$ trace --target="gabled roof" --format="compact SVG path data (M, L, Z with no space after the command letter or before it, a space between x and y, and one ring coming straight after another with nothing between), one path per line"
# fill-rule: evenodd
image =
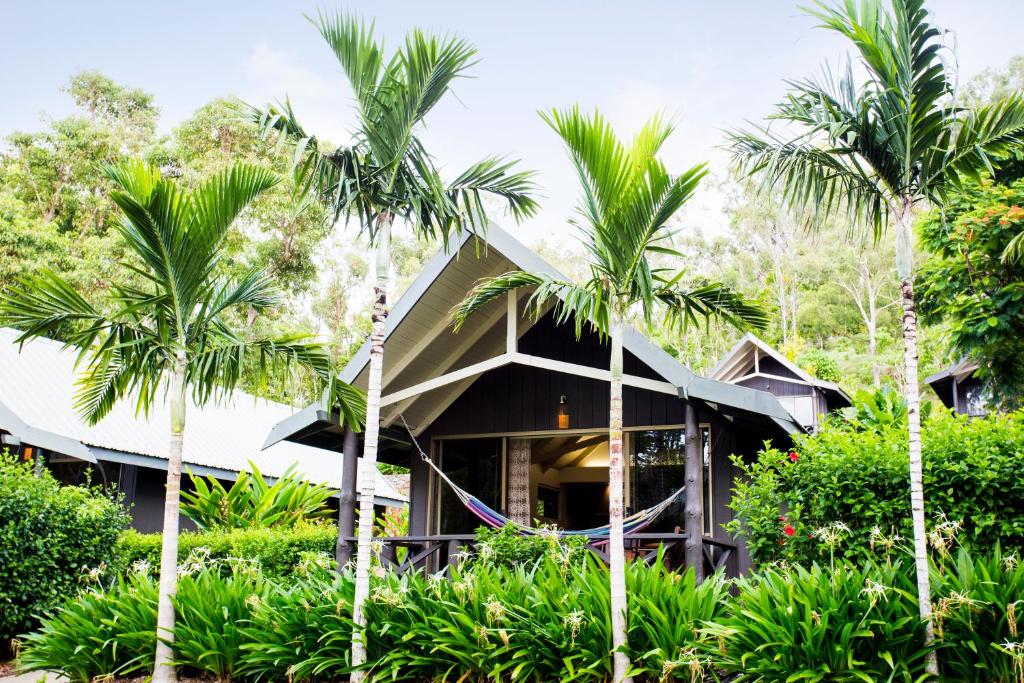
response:
M953 389L954 383L959 383L971 377L978 368L978 363L967 357L963 357L959 361L940 371L927 377L924 381L931 386L944 405L951 408L955 406L955 399Z
M755 351L762 357L772 358L802 382L838 396L849 402L850 398L838 384L816 378L752 333L746 333L708 374L709 378L725 382L733 383L753 373Z
M422 271L390 311L385 328L385 358L383 395L465 368L469 374L459 381L382 410L382 426L401 428L399 414L415 429L430 423L486 370L472 367L500 354L506 347L506 301L494 301L476 314L458 335L452 332L448 313L479 279L517 269L563 277L557 270L501 228L491 224L484 238L465 232L427 262ZM771 394L701 378L631 327L625 333L624 348L678 390L680 397L767 416L789 434L801 429ZM330 429L322 409L313 405L274 429L266 444L294 438L307 442L320 430ZM370 345L367 339L341 372L341 379L366 388ZM525 294L518 301L518 337L535 323L523 314Z
M148 416L136 415L133 404L121 401L97 426L88 426L78 416L73 405L77 351L53 340L37 339L26 342L19 352L15 330L0 327L0 430L11 434L21 442L91 462L98 459L166 469L169 417L167 404L155 405ZM272 426L292 414L292 407L256 398L237 391L228 401L188 407L183 459L186 467L197 473L230 478L247 467L250 460L269 478L280 476L291 464L296 464L298 472L313 481L339 489L343 455L330 451L293 443L283 443L262 451L262 440ZM400 505L407 499L392 488L381 475L377 481L378 505Z

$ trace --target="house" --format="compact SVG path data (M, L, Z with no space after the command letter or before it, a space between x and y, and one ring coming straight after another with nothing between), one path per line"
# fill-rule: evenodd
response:
M417 561L467 541L480 522L419 456L420 448L452 481L487 505L521 523L552 522L566 529L584 529L607 523L610 347L588 328L578 340L571 323L558 325L549 310L537 320L526 312L526 292L493 303L472 317L458 334L452 331L448 312L479 279L515 269L558 274L552 267L497 226L490 227L485 239L465 234L428 261L420 275L394 305L386 324L381 417L383 444L381 460L410 467L410 539L391 539L410 548ZM770 392L697 376L633 329L625 337L624 420L628 458L626 502L629 511L645 510L683 486L685 449L690 448L703 459L703 531L706 556L729 557L731 571L743 571L749 559L722 527L733 518L728 505L737 470L729 458L734 452L751 459L768 439L787 443L802 427ZM277 425L266 440L269 447L287 441L336 450L359 450L358 436L342 430L324 406L314 404ZM370 347L366 343L343 369L341 378L366 388ZM682 499L678 499L649 529L650 533L675 534L684 524ZM701 439L684 440L687 418Z
M73 408L76 352L53 340L38 339L27 342L20 350L15 341L18 331L0 327L0 444L25 459L32 459L50 468L58 478L70 484L88 481L121 491L131 510L133 527L145 533L162 529L169 418L167 405L156 405L148 416L136 415L133 405L122 401L97 426L87 426ZM286 443L261 451L264 436L269 428L294 411L291 407L236 392L230 400L201 407L189 405L183 455L184 470L230 482L252 461L271 481L295 463L298 472L311 480L339 489L342 466L337 453L295 443ZM381 477L376 484L378 506L402 506L407 499ZM194 528L190 520L182 518L183 528ZM190 487L186 477L182 488Z
M749 333L744 335L707 375L711 379L768 392L774 395L796 422L808 431L814 431L819 425L822 417L837 409L851 405L851 399L837 384L815 378L755 335Z
M957 413L976 417L986 415L989 411L989 397L984 381L977 375L978 363L967 358L963 358L947 368L926 378L926 383L930 385L944 405Z

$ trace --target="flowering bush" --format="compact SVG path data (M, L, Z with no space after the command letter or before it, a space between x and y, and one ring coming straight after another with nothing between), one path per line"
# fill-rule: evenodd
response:
M842 557L859 563L876 556L879 545L891 547L894 541L911 536L905 414L882 394L877 400L860 404L841 417L831 419L816 435L799 437L793 450L764 449L752 464L734 460L745 476L739 478L731 504L737 517L729 529L744 538L756 562L765 563L783 560L807 565ZM943 516L962 522L960 544L985 550L999 543L1008 548L1024 547L1024 435L1024 413L970 419L943 412L925 419L923 434L925 505L931 520ZM843 536L841 545L835 541L836 533Z

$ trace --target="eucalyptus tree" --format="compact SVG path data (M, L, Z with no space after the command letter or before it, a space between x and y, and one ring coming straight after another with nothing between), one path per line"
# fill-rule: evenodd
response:
M764 189L783 193L786 200L811 225L843 211L851 224L871 228L877 240L887 227L894 227L897 269L901 287L911 496L920 614L928 623L926 639L933 641L922 479L917 337L917 313L915 308L912 223L922 205L942 205L951 189L959 187L963 179L991 169L991 158L1011 152L1021 144L1024 133L1024 102L1017 94L972 110L957 105L956 72L944 55L943 33L930 23L923 0L845 0L833 6L818 1L808 11L827 29L851 41L855 55L837 75L826 69L820 77L790 83L790 91L769 116L780 128L764 127L729 133L733 161L740 170L759 177ZM928 668L937 668L932 656Z
M683 258L670 244L674 232L668 225L691 196L706 172L703 163L672 176L657 155L672 131L671 123L655 115L627 145L621 142L601 113L585 115L577 107L541 114L543 118L564 141L583 190L577 216L569 220L578 230L589 255L589 277L582 284L546 274L514 271L479 281L452 313L456 329L488 302L520 288L533 288L527 307L538 317L552 304L559 324L573 318L577 337L587 324L610 343L609 484L610 557L613 681L626 680L629 662L622 648L626 641L626 599L623 528L624 477L622 407L624 327L635 316L650 328L657 316L658 325L677 329L716 317L740 326L763 327L767 320L763 311L720 283L705 283L689 290L682 283L685 273L655 266L656 257ZM688 480L687 505L700 504L700 483ZM700 533L687 541L700 551Z
M485 194L503 201L517 221L536 210L530 173L513 171L514 163L495 157L484 158L446 184L418 134L428 114L475 62L476 50L466 41L453 37L437 37L415 29L409 33L400 48L387 60L371 25L349 15L320 15L312 21L333 51L354 92L358 123L349 144L332 148L304 130L288 103L250 112L267 132L275 132L293 143L296 172L306 187L318 193L333 209L334 221L355 219L376 251L365 436L362 469L358 479L361 498L357 541L353 647L354 680L363 678L360 668L365 659L363 605L368 596L373 512L372 508L378 441L380 404L392 226L396 220L406 222L420 238L441 240L447 249L449 237L465 229L476 232L486 230Z
M126 162L104 169L114 188L110 195L121 214L117 228L130 258L121 265L127 281L111 284L104 308L94 307L59 275L46 270L21 278L0 299L0 323L20 329L19 343L34 337L55 336L80 349L79 363L85 365L76 384L75 407L88 424L98 424L122 398L134 401L138 411L145 413L167 401L170 411L169 440L161 557L154 681L173 681L174 594L176 589L181 465L187 408L226 396L238 385L244 368L256 368L264 380L274 372L292 367L305 367L332 397L347 421L358 426L363 406L362 393L336 379L325 347L297 336L249 339L235 322L280 304L280 296L268 274L256 269L237 279L225 278L222 251L229 228L254 200L277 183L277 177L262 168L238 164L211 176L190 191L181 190L152 167L140 162Z

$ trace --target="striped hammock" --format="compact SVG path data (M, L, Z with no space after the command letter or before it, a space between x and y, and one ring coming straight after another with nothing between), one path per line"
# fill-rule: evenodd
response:
M429 457L420 447L405 421L404 417L400 416L420 456L453 491L464 505L468 509L488 526L497 529L512 525L519 533L526 535L548 534L555 533L558 537L585 536L600 543L607 540L610 534L610 525L580 530L554 530L542 529L521 524L492 509L477 498L454 483ZM656 505L628 516L623 521L624 535L637 533L651 524L684 492L684 488L680 488Z

